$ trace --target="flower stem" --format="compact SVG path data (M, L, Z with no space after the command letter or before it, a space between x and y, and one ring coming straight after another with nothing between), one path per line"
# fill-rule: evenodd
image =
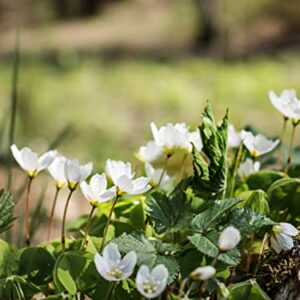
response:
M93 205L89 215L88 218L85 230L85 233L82 245L82 249L81 250L85 251L88 245L88 241L87 238L90 227L91 222L93 214L96 208L97 207Z
M189 277L185 277L187 278L184 278L180 286L179 291L179 297L183 297L185 293L184 292L186 286L190 278Z
M63 216L62 225L61 238L62 250L64 253L65 249L65 225L67 212L70 200L72 195L74 191L74 189L71 189L65 204Z
M119 197L118 193L114 201L113 202L111 209L109 213L107 221L104 229L103 236L100 248L100 252L101 252L105 243L106 237L112 216L112 214L114 210L116 204L119 198Z
M57 186L54 198L50 216L48 228L47 243L49 244L51 236L53 224L54 216L55 209L58 196L60 190Z
M266 244L268 240L268 233L265 233L264 238L263 238L260 250L260 252L257 264L255 270L254 275L256 275L258 271L260 263L261 263L262 258Z
M29 179L27 189L25 204L25 216L24 220L25 234L25 242L27 247L31 246L30 245L30 230L29 213L29 199L33 177L29 177Z
M295 138L295 135L297 124L293 124L293 126L290 142L288 156L285 167L285 172L287 175L288 171L292 158L292 151Z
M283 142L286 130L288 118L284 117L283 119L283 121L284 119L283 124L280 136L280 147L278 153L276 164L277 167L280 168L280 162L282 154L283 148Z
M162 172L158 182L157 184L157 188L159 188L162 182L163 178L166 173L169 160L172 155L168 155L166 158L166 162L165 164Z

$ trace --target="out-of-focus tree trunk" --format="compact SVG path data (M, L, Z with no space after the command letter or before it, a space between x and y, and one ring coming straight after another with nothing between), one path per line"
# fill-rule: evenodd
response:
M68 1L66 0L55 0L55 8L56 14L59 19L64 19L68 17Z
M210 47L218 36L218 32L217 19L218 18L217 3L218 0L195 0L199 18L198 30L196 35L195 40L194 46L197 51L202 48L206 48Z

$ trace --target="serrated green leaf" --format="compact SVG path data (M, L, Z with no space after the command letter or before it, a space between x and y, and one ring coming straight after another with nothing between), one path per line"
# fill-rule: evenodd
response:
M0 190L0 233L4 232L12 226L12 222L13 222L15 218L13 216L13 209L15 205L15 202L13 198L10 193L6 193L4 190Z
M177 261L174 257L175 251L173 254L172 251L166 253L165 249L173 249L171 245L167 246L167 245L158 240L150 240L145 237L143 233L136 232L129 235L125 234L113 240L113 242L117 244L119 249L123 253L127 253L134 250L137 255L137 265L141 265L144 264L152 268L158 264L163 263L167 268L169 272L169 276L168 283L172 283L177 277L179 272L179 266ZM177 251L179 249L176 247Z
M249 234L258 230L264 226L270 226L275 224L276 223L269 218L250 209L246 208L240 208L233 210L233 211L229 217L229 225L231 225L239 229L240 232L242 236L245 236Z
M176 194L176 197L168 197L161 193L155 192L151 194L150 198L147 203L147 213L152 220L155 229L159 234L169 232L177 232L184 228L191 220L192 216L188 209L188 205L186 202L185 195L183 195L184 191L181 191L182 195Z
M210 202L208 208L203 212L194 217L192 221L192 226L195 231L203 233L221 221L222 216L233 207L239 203L243 201L243 199L232 198L232 199L219 200L213 201Z
M18 256L19 256L15 247L0 239L0 277L8 277L12 275L17 271L18 267Z
M203 145L201 152L205 156L203 157L193 149L194 165L193 187L197 194L206 197L215 198L224 193L226 188L227 180L227 132L228 122L227 113L223 120L223 121L218 127L215 123L210 105L208 103L203 112L203 121L199 128Z
M202 253L211 257L215 257L218 255L219 251L219 249L211 240L204 236L200 234L194 234L193 236L189 236L188 238L193 245Z
M234 249L233 249L224 253L222 253L218 256L218 260L222 261L223 262L228 265L232 265L234 266L238 264L239 264L240 260L240 251L236 248Z

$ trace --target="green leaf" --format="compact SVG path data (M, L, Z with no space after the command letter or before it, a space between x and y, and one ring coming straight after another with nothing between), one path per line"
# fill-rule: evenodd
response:
M59 291L67 290L70 294L74 295L78 291L87 291L95 288L99 279L99 276L96 270L93 260L94 255L90 253L76 251L72 251L64 254L59 257L55 265L54 272L54 282L56 286Z
M10 276L16 272L18 268L18 255L17 251L14 246L10 245L6 242L5 241L0 239L0 277L6 277Z
M243 192L238 196L245 199L246 201L242 203L241 204L242 207L246 207L251 209L261 214L263 214L268 215L270 210L268 201L269 199L267 193L262 190L257 190L253 191L249 191Z
M242 199L233 198L229 199L212 201L209 202L208 207L205 211L201 213L194 217L192 221L192 226L194 230L195 231L203 233L207 231L214 226L220 222L223 215L233 207L242 201L244 200Z
M217 197L225 192L227 180L227 134L228 120L227 113L222 122L218 127L215 123L210 105L208 103L203 112L203 122L199 128L203 145L202 151L203 157L193 148L194 166L193 186L195 191L197 191L198 195L213 198Z
M153 192L151 196L147 203L147 213L152 220L155 229L158 234L169 232L177 232L184 228L191 220L192 216L188 209L188 205L186 203L185 195L178 195L177 193L175 197L170 198L163 194L158 192ZM181 193L183 194L183 190Z
M262 190L266 192L272 184L276 181L285 177L284 173L272 171L267 171L263 170L252 174L248 177L247 181L247 185L248 185L250 190Z
M292 178L284 178L279 180L272 184L268 190L269 202L270 207L271 211L282 211L288 208L288 211L294 219L300 216L300 207L299 203L300 195L300 180Z
M276 224L271 219L252 210L247 208L240 208L233 210L233 211L229 217L229 224L227 225L231 225L239 229L239 232L240 230L242 236L245 236L249 234L258 230L264 226L270 226Z
M134 250L137 255L137 263L140 267L140 265L144 264L152 268L158 264L163 263L167 268L169 272L169 277L168 282L171 283L177 278L179 271L179 266L174 256L178 250L178 246L170 244L165 244L158 240L150 240L145 237L142 233L137 232L129 235L125 234L113 240L113 242L117 244L119 249L123 253L127 253ZM170 251L166 251L167 248Z
M21 253L19 265L19 275L27 275L30 281L36 285L42 285L47 283L52 280L52 273L54 266L55 261L53 256L45 249L40 247L35 247L31 248L27 248Z
M6 193L4 190L0 190L0 233L4 232L12 226L12 222L13 222L15 218L13 216L13 209L15 205L15 202L13 198L10 193Z
M219 249L211 240L204 236L200 234L194 234L193 236L189 236L188 238L193 245L202 253L211 257L215 257L218 255L219 251Z
M229 293L230 291L229 299L232 300L241 300L239 299L248 300L271 300L271 299L261 288L257 283L255 280L251 279L246 281L235 284L229 286Z
M228 265L232 265L234 266L239 264L240 260L240 251L236 248L234 249L233 249L224 253L222 253L218 256L218 260L222 261L223 262Z

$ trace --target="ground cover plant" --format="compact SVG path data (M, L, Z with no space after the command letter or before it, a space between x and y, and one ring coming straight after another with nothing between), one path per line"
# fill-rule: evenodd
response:
M278 96L273 91L269 93L270 102L282 116L283 124L279 138L269 138L249 128L237 131L228 119L228 111L220 122L215 120L209 101L204 109L199 127L192 131L186 123L169 124L161 126L151 123L152 139L139 149L135 156L141 163L141 168L134 170L129 162L108 159L100 174L93 171L93 163L80 164L77 160L64 157L53 148L40 156L27 147L22 148L13 144L10 148L15 161L24 172L26 179L24 190L22 220L13 214L15 202L13 195L7 190L0 191L0 231L2 235L0 251L0 299L228 299L272 299L284 293L284 299L293 298L298 289L286 289L297 277L299 259L298 222L300 215L300 168L295 162L299 152L293 145L300 120L300 103L294 90L285 90ZM32 188L41 172L48 171L56 188L53 201L46 204L52 206L51 213L43 222L49 222L47 236L37 245L32 245L31 238L36 225L31 205ZM75 220L68 218L68 209L75 193L81 193L81 201L90 201L90 214ZM53 237L52 230L54 213L62 189L68 190L61 215L61 237ZM8 243L11 225L21 225L24 232L23 247L17 247ZM287 126L292 128L291 135L287 136ZM284 144L288 139L287 152Z

